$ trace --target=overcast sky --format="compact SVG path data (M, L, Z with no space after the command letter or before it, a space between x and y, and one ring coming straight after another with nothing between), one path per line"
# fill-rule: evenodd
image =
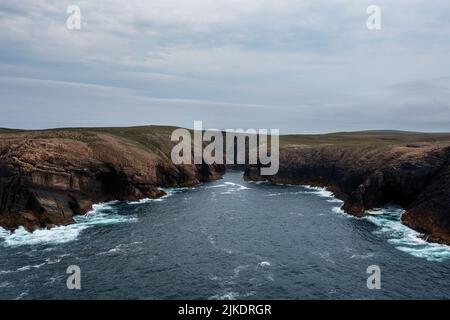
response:
M281 133L325 132L368 129L392 129L430 131L450 131L450 2L446 0L219 0L69 0L1 0L0 8L0 127L37 128L72 126L87 126L168 124L192 127L194 120L202 120L206 128L281 128ZM81 8L81 30L70 30L66 28L67 8L72 3ZM381 7L381 30L368 30L366 9L371 3Z

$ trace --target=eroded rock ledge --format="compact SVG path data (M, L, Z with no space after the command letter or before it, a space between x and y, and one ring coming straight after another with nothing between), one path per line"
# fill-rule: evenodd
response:
M88 212L94 203L112 200L136 200L147 197L156 198L164 194L158 187L191 186L202 182L221 178L225 170L224 166L196 165L175 166L170 159L171 144L170 137L173 127L135 127L126 128L61 129L57 130L15 132L11 131L0 133L0 226L12 230L22 226L29 230L73 223L73 216ZM407 210L402 219L405 224L425 234L428 240L450 244L450 150L449 135L396 134L394 138L397 142L387 145L384 140L392 141L392 134L376 136L364 134L359 140L351 134L351 144L347 145L348 135L336 135L283 137L282 142L284 146L280 151L280 170L276 176L260 177L258 166L246 166L244 177L248 180L268 180L275 183L304 184L327 187L344 201L343 209L350 214L362 216L366 210L391 203L403 206ZM401 143L400 139L435 140L431 142Z
M402 206L407 210L402 218L403 223L425 234L429 241L450 244L450 145L445 143L418 143L401 145L383 146L370 146L364 145L340 146L330 145L285 147L280 150L280 169L277 175L263 177L259 175L259 168L255 166L248 166L243 177L248 180L267 180L274 183L291 184L306 184L328 188L344 201L343 208L347 213L358 216L362 216L366 210L388 204L397 204Z
M134 130L132 138L127 138L127 133L119 132L115 134L92 131L67 130L0 134L0 226L12 230L22 226L31 231L42 228L73 223L73 215L88 213L94 203L112 200L136 200L147 197L156 198L165 194L158 187L168 187L191 186L203 181L218 179L224 174L224 168L219 166L199 165L174 166L170 159L170 138L166 131L156 130L137 135Z

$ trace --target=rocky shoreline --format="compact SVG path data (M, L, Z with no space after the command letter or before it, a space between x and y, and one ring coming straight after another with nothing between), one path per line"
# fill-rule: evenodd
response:
M129 128L65 129L38 131L9 131L0 135L0 226L10 230L23 226L29 231L74 223L74 215L84 214L90 210L93 204L113 200L135 201L144 198L157 198L164 195L160 187L182 187L222 178L226 168L221 165L174 165L170 159L170 153L173 143L169 140L174 127L136 127ZM363 216L366 210L389 204L398 204L407 210L402 218L403 223L424 234L429 241L450 244L450 141L449 137L428 136L416 143L400 141L381 143L377 140L361 143L353 137L352 143L342 143L346 138L332 137L340 143L321 143L317 143L317 137L287 137L281 138L280 169L275 176L260 176L258 165L244 166L244 178L248 180L266 180L273 183L286 184L304 184L326 187L344 202L342 209L355 216ZM380 142L387 137L379 136ZM414 136L410 139L421 140Z
M23 226L29 231L74 223L73 216L83 214L91 210L93 204L113 200L133 201L145 198L158 198L165 194L159 187L178 187L191 186L202 182L221 178L225 170L222 166L202 165L173 165L170 159L170 144L161 140L161 146L154 144L160 137L148 137L153 146L150 148L135 141L110 133L68 131L47 131L42 132L3 134L0 143L0 226L10 230Z
M408 226L424 234L427 241L450 244L450 144L444 143L421 143L415 144L380 146L337 146L333 145L319 146L296 146L283 148L280 152L280 170L275 176L260 176L258 166L248 166L243 176L247 180L266 180L273 183L284 184L306 184L314 186L326 187L344 202L342 208L345 212L360 217L364 215L366 210L390 204L398 204L407 210L402 217L402 222Z

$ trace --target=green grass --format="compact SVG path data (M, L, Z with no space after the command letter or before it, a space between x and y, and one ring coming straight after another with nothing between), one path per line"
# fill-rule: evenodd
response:
M323 145L327 144L336 145L371 145L378 146L411 143L421 143L425 142L429 143L444 142L450 142L450 133L423 133L413 132L391 131L361 131L357 132L343 132L326 134L312 135L288 135L280 137L280 142L282 146L297 145Z
M386 145L416 143L427 143L450 142L450 133L429 133L411 132L388 130L373 131L341 132L325 134L315 134L285 135L280 137L280 142L281 146L292 146L305 145L309 146L326 145L353 146L362 145L382 146ZM63 128L40 130L24 130L6 129L0 128L0 134L11 133L32 133L36 136L44 138L57 137L71 138L76 140L91 141L96 138L98 133L110 134L125 139L129 140L146 149L153 149L157 148L163 150L170 147L170 139L171 133L178 127L170 126L135 126L133 127L108 127L86 128Z
M0 129L0 134L5 133L16 133L33 134L34 137L41 138L61 138L70 139L87 142L91 142L98 139L98 134L110 134L130 141L143 148L152 150L156 148L164 150L169 147L171 133L178 127L168 126L137 126L135 127L109 127L63 128L59 128L39 130L22 130L18 131L6 129Z
M0 134L5 133L11 133L20 132L24 130L17 129L1 128L0 129Z
M129 140L136 142L139 145L149 149L155 149L155 148L163 150L168 146L172 132L178 127L164 126L141 126L139 127L109 127L90 129L94 132L109 134L113 135Z

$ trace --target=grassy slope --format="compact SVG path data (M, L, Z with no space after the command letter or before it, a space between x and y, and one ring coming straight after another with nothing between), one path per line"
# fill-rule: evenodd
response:
M310 135L291 135L281 136L281 146L298 145L320 145L327 144L348 146L355 145L369 145L378 146L398 144L416 143L429 142L427 143L444 142L450 142L450 133L423 133L413 132L391 131L362 131L358 132L341 132L328 134Z
M176 127L164 126L142 126L138 127L109 127L87 128L61 128L41 130L22 130L20 131L4 130L0 128L0 136L9 137L14 137L23 136L46 139L49 138L55 138L70 139L88 142L94 142L98 139L97 134L110 134L134 142L135 145L148 150L153 150L157 149L167 151L170 146L170 138L172 131L176 129Z
M11 133L20 132L23 130L17 129L1 128L0 129L0 134L5 133Z
M360 145L366 145L379 146L397 144L417 143L426 142L430 143L441 142L450 142L450 133L426 133L395 131L382 130L384 131L377 131L341 132L328 134L296 135L285 135L280 138L281 146L286 146L305 145L312 146L328 144L345 146ZM170 134L178 127L168 126L138 126L134 127L111 127L89 128L67 128L29 131L29 130L0 129L0 134L32 134L41 138L52 137L60 137L86 140L95 139L97 133L101 133L110 134L133 141L138 145L147 149L154 149L155 147L162 150L167 149L170 145Z

